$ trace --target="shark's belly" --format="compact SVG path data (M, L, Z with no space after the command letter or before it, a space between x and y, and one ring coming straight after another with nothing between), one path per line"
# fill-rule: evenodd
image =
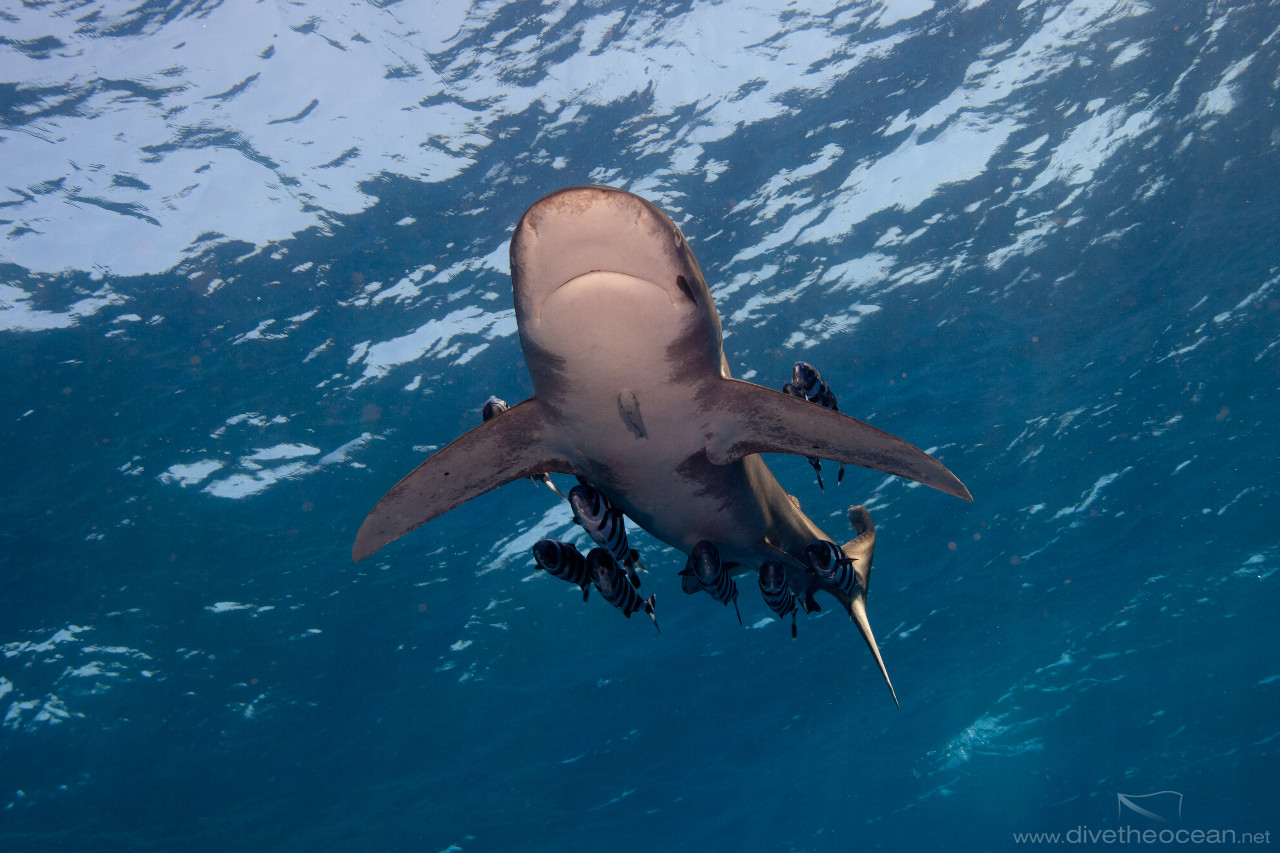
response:
M750 456L719 466L708 461L707 450L719 413L714 406L724 358L718 339L696 324L685 323L680 306L662 288L602 274L582 276L549 296L534 323L539 336L556 342L555 357L534 346L524 348L537 399L545 400L556 418L551 440L577 470L635 522L662 541L687 553L701 540L713 542L727 559L756 564L778 547L798 558L818 530L785 494L759 457Z
M657 539L686 553L701 540L714 542L723 555L753 571L776 547L799 559L805 544L823 535L783 490L760 457L752 455L726 465L711 464L706 455L707 430L696 407L671 394L670 386L648 386L637 381L635 389L579 387L573 412L564 421L565 454L575 459L583 475L631 519ZM624 389L635 397L638 416L629 417L617 398Z

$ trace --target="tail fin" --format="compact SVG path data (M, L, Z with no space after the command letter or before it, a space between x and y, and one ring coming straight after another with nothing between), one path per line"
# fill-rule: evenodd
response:
M643 604L643 608L650 617L659 634L661 633L656 617L655 605L656 601L656 594L651 594L648 599L644 600Z
M896 706L900 708L896 695L867 617L865 599L861 596L853 598L850 609L850 614L873 655L879 667L883 677L890 691Z
M867 614L866 602L875 543L875 526L868 511L861 505L856 505L847 510L850 520L857 536L842 546L843 553L854 560L853 568L861 583L861 593L854 596L850 602L850 616L857 626L874 657L897 707L900 706L869 622Z

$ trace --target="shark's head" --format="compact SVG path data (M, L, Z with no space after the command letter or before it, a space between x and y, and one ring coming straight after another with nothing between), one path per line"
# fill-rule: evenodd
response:
M511 264L517 324L537 394L540 368L555 371L555 365L580 355L611 353L619 359L635 358L641 350L654 365L659 359L701 369L705 364L718 371L722 360L720 322L703 274L682 232L669 217L651 203L626 191L602 186L587 186L562 189L532 204L517 225L511 243Z

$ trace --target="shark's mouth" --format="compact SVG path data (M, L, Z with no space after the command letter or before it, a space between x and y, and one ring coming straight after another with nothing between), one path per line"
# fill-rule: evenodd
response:
M669 305L680 311L696 304L686 286L682 288L674 281L668 288L650 279L606 269L594 269L572 277L548 294L539 307L538 320L547 314L548 307L571 310L576 313L595 305L595 310L643 310L643 305L652 304L655 293L663 293Z
M608 320L625 319L628 314L638 318L645 316L642 312L663 308L683 309L690 303L678 287L665 287L648 279L610 270L591 270L568 279L548 294L539 307L538 321L550 314L566 314L570 322L590 327Z

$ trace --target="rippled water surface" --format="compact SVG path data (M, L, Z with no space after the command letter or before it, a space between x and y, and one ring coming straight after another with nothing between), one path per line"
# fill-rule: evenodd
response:
M1275 4L1030 0L775 3L112 2L0 2L0 324L5 522L0 531L0 842L5 850L995 850L1035 846L1021 833L1166 829L1274 832L1280 693L1276 426L1280 416L1280 15ZM415 464L476 422L489 393L516 402L529 394L512 308L506 249L515 220L541 194L582 182L621 186L659 203L685 231L713 288L733 374L777 389L797 358L819 366L846 411L932 451L972 489L973 505L858 467L821 492L803 458L770 457L772 470L822 527L843 532L847 505L865 502L879 526L872 618L903 709L895 710L855 629L831 609L800 619L796 641L743 579L741 629L728 609L680 591L682 556L637 533L664 633L536 570L527 548L539 537L584 539L552 492L521 481L471 502L355 565L352 536L371 505Z

